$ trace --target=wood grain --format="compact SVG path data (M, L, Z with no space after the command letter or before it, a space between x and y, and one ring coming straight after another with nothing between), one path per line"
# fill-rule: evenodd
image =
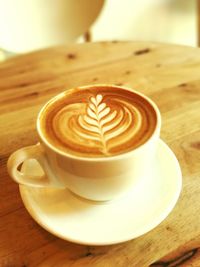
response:
M181 266L200 266L200 50L196 48L163 44L140 42L103 42L101 43L90 43L53 48L35 52L10 59L0 64L0 224L0 267L7 267L79 267L89 266L94 267L125 267L162 266L170 267ZM6 169L6 162L10 154L17 149L37 142L35 123L37 114L42 105L51 97L64 90L75 86L98 83L109 83L129 86L138 90L151 97L158 105L162 114L162 128L161 137L174 151L180 163L183 174L183 188L180 199L172 212L158 227L146 234L134 240L120 244L111 246L93 247L74 244L57 238L40 227L29 215L23 205L19 195L18 187L8 176Z

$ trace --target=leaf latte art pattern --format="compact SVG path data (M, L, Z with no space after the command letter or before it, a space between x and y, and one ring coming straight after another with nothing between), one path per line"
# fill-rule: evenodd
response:
M137 134L140 129L142 119L140 111L130 103L118 98L114 98L109 103L109 107L105 102L103 97L100 93L95 96L91 96L88 101L88 103L75 103L65 107L58 112L54 118L54 131L58 138L67 144L76 146L77 151L79 147L84 147L85 151L88 149L95 150L99 153L107 156L111 155L111 150L114 150L120 146L126 147L133 136Z
M90 90L78 89L63 94L46 108L44 116L42 119L42 126L45 131L45 136L49 142L62 151L68 153L79 156L88 157L107 157L116 155L127 152L137 147L145 142L152 134L155 128L156 122L156 116L155 112L149 103L140 96L131 92L123 90L119 88L111 88L99 86Z
M131 113L125 106L124 111L120 110L118 112L115 110L111 110L111 108L106 105L103 101L103 97L100 93L95 97L91 97L88 105L86 110L86 114L78 116L78 121L81 128L87 131L84 135L80 130L75 132L86 139L90 140L90 139L98 141L102 146L102 151L105 155L109 153L109 148L108 141L118 136L128 129L132 121L131 118ZM128 121L126 121L126 125L122 124L122 119L123 121L124 116L124 112L126 112Z

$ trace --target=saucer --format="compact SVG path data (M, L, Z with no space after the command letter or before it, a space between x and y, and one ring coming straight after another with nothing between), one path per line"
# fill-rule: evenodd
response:
M76 196L67 189L36 188L20 185L20 191L23 202L26 208L35 221L48 231L53 234L63 239L81 244L94 245L108 245L123 242L141 236L154 228L164 220L172 210L176 203L180 194L182 182L182 177L179 164L174 154L164 142L160 139L157 151L153 173L140 180L132 189L129 193L118 199L106 202L101 202L89 201ZM39 164L34 160L26 160L22 166L23 172L36 175L42 171Z

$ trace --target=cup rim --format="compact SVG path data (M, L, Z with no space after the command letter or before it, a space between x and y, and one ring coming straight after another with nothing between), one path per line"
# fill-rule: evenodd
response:
M116 160L128 157L132 154L141 149L146 145L157 135L159 139L159 135L161 127L161 115L159 110L156 104L149 97L138 91L129 87L124 86L120 86L112 84L92 84L88 85L80 86L68 89L56 95L50 99L44 104L39 113L37 117L37 120L36 125L37 131L41 140L45 145L56 153L58 154L74 160L93 162L102 162ZM65 92L76 89L87 89L92 88L94 87L103 87L116 88L123 89L138 95L145 99L153 108L156 114L157 122L154 130L150 137L143 143L137 147L132 149L132 150L119 154L111 156L92 157L86 156L80 156L65 152L59 149L54 146L49 142L47 140L42 132L40 125L40 119L41 115L45 109L49 104L51 102L58 98L62 97Z

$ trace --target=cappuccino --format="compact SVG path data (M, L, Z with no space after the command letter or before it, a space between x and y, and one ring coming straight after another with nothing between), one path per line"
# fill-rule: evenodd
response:
M62 152L80 157L110 157L128 152L144 144L152 135L156 129L157 121L157 115L155 109L150 101L136 92L115 86L94 85L93 87L89 87L77 88L66 91L49 101L47 105L42 110L39 117L40 128L42 134L49 144Z
M122 195L129 191L138 181L144 177L148 178L154 166L154 160L160 133L161 123L161 118L159 110L153 102L147 97L133 90L113 85L89 85L66 91L49 100L42 108L37 118L37 130L40 141L35 145L24 147L14 152L10 157L8 161L8 171L13 180L21 184L31 186L63 188L67 188L76 194L87 199L98 201L105 201L113 199ZM43 171L36 176L27 175L19 170L20 165L30 159L34 159L38 162Z

